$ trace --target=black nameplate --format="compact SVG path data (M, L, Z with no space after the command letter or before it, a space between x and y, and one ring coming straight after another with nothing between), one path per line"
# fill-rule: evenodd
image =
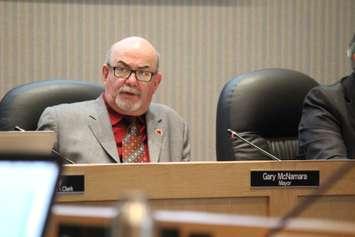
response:
M84 175L63 175L65 176L61 176L57 188L57 192L62 193L83 193L85 190L85 179Z
M251 181L251 186L254 187L275 187L275 186L279 187L300 186L319 186L319 170L274 170L270 171L270 170L261 171L251 171L250 175Z

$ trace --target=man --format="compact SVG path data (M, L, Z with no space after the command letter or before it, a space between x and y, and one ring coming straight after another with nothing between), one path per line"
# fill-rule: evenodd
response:
M159 63L159 55L153 46L145 39L138 37L128 37L112 45L107 54L106 62L102 67L102 78L104 86L104 93L95 100L69 104L64 104L47 108L43 113L38 123L38 130L53 130L57 132L57 148L62 156L76 163L147 162L190 161L190 145L189 132L186 122L172 109L164 105L151 103L152 97L162 80L162 76L158 69Z
M351 75L343 78L334 85L317 87L311 90L305 99L302 118L299 127L299 148L301 157L307 159L353 159L355 156L355 33L349 45L348 54L351 61L353 71Z

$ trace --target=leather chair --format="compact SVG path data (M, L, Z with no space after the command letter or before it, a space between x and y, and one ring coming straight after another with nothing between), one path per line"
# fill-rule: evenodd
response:
M259 70L242 74L227 82L220 94L217 107L216 130L216 152L218 161L245 160L269 160L270 158L240 139L233 137L228 134L227 129L231 129L235 131L244 138L272 154L281 159L296 159L298 151L298 124L301 118L302 108L304 98L310 89L318 85L316 81L310 77L302 73L286 69L273 68Z
M18 86L12 89L5 94L0 103L0 131L6 131L15 130L15 125L26 130L36 130L38 119L46 107L64 103L70 103L93 99L97 98L103 91L103 87L86 81L66 80L45 80L43 81L36 81L31 83Z

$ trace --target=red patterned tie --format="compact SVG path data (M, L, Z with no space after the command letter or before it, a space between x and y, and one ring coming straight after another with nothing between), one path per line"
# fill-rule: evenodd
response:
M122 141L122 159L123 163L139 163L143 162L144 150L144 144L142 140L142 136L140 132L140 127L137 121L137 119L131 119L131 121L128 126L127 128L127 132Z

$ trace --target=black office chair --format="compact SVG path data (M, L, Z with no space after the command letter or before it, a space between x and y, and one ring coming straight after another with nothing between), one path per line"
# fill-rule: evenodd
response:
M103 87L86 81L66 80L45 80L43 81L36 81L31 83L18 86L12 89L5 94L0 103L0 131L6 131L15 130L15 125L26 130L36 130L38 119L46 107L64 103L69 103L82 101L96 98L103 92Z
M291 70L274 68L272 69L264 69L242 74L227 82L220 95L217 107L216 130L216 152L218 161L243 160L255 160L270 159L270 158L240 139L230 136L226 129L232 129L241 135L246 139L270 153L281 159L296 159L298 148L298 124L301 117L303 100L310 89L318 85L316 81L310 77L302 73Z

